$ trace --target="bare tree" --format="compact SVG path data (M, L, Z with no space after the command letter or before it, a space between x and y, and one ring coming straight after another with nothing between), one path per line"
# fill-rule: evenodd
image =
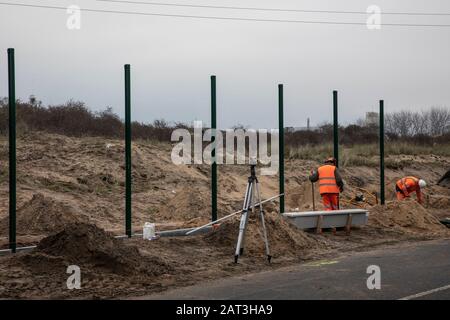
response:
M433 107L429 112L430 131L429 134L433 135L431 136L436 136L444 134L445 132L449 130L450 124L450 111L448 108L438 107Z
M421 111L423 112L416 112L412 113L411 118L411 135L424 135L428 133L429 127L429 114L426 112Z
M420 112L402 111L386 114L385 119L385 126L386 132L405 137L407 136L424 135L438 136L450 131L450 109L443 107L434 107L429 110Z
M396 112L389 115L389 119L390 123L389 128L394 133L400 136L406 136L410 135L411 131L412 123L412 113L409 111L399 111L401 112Z

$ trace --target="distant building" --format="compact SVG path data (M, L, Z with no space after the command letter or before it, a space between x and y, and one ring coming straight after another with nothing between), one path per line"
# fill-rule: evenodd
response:
M287 132L308 131L316 131L320 128L318 127L311 126L310 118L307 118L306 125L307 126L295 127L287 127L285 128Z
M307 127L286 127L286 131L290 132L305 131L316 131L320 128L318 127L309 127L305 126Z
M379 121L379 114L376 112L366 112L365 123L365 125L369 126L373 125L377 125Z
M311 120L312 119L308 118L306 120L306 127L287 127L286 130L288 132L306 131L315 131L319 129L318 127L312 127L311 124Z

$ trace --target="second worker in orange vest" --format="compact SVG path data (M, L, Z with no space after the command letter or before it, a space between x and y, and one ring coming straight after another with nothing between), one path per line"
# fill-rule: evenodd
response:
M417 197L417 201L422 204L423 202L423 198L421 190L426 187L426 182L422 179L417 178L413 176L407 176L397 181L395 189L397 198L398 200L402 200L406 198L409 198L411 193L416 192Z
M339 209L339 193L343 191L344 184L338 169L336 166L336 158L329 158L325 161L325 165L321 166L317 170L313 170L309 178L311 182L315 182L319 181L319 191L322 197L323 204L327 211Z

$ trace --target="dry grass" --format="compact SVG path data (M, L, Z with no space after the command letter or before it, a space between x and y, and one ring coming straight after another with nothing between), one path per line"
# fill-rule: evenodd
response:
M450 143L446 144L441 144L433 146L425 146L403 143L389 143L385 145L386 167L395 169L402 168L408 165L408 161L400 160L388 159L388 156L408 155L413 156L427 155L446 156L450 156ZM340 161L343 166L361 166L376 167L380 164L378 163L379 147L377 144L367 144L363 145L355 145L351 147L340 147ZM307 145L294 148L288 147L286 151L286 159L299 159L306 160L321 161L325 158L333 155L333 148L332 144L325 144L321 145Z
M447 144L437 144L433 146L426 146L407 143L396 142L394 143L386 143L385 148L385 154L388 155L415 155L413 156L424 155L450 156L450 142ZM351 148L353 154L360 156L375 156L379 154L379 146L376 144L368 144L366 145L356 145Z
M333 155L333 146L330 144L320 144L318 145L308 145L296 147L292 147L288 146L286 148L286 159L293 159L312 160L321 161L325 157Z

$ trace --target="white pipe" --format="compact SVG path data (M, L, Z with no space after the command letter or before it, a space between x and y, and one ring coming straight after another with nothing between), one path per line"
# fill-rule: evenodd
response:
M189 235L199 230L212 225L218 222L226 219L231 217L244 211L244 209L242 209L240 210L235 212L216 220L202 226L196 228L186 233L186 235ZM264 203L271 201L284 195L285 194L280 194L270 198L253 205L251 208L257 207L258 206Z
M24 251L31 250L37 247L38 246L28 246L26 247L17 247L16 249L17 253L19 251ZM0 249L0 254L11 253L12 253L12 250L10 249L2 249L1 251Z

